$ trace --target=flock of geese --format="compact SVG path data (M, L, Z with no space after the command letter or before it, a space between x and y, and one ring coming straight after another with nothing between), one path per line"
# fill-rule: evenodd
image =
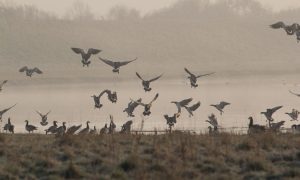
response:
M58 121L53 121L53 124L45 129L45 134L55 134L59 135L68 134L98 134L96 133L105 134L116 133L116 125L113 120L113 116L110 114L110 125L105 124L103 128L98 131L95 126L91 129L87 120L86 127L82 129L82 125L74 125L67 128L66 126L66 122L62 122L62 126L58 126ZM249 117L248 133L255 133L270 130L278 132L281 126L283 126L285 121L275 122L274 118L272 117L275 112L284 106L277 106L275 107L266 109L266 111L261 112L269 123L265 126L254 124L253 118ZM171 132L172 127L176 124L177 120L181 115L182 109L186 110L191 118L194 114L194 113L201 105L200 101L190 104L193 100L193 98L189 98L178 101L172 101L171 103L175 104L177 110L174 114L170 115L165 114L164 117ZM135 100L131 99L127 106L123 111L123 112L127 113L128 117L135 117L134 112L138 106L144 107L143 116L151 116L151 108L153 104L159 97L159 93L156 93L152 100L149 102L145 102L140 98ZM95 109L101 109L103 106L100 99L106 96L111 103L116 103L118 100L117 92L107 89L98 94L92 95ZM81 62L83 67L89 67L91 63L91 57L100 53L102 50L90 48L86 51L80 48L72 48L70 49L75 53L81 55ZM300 41L300 26L296 23L290 25L286 25L282 22L278 22L269 26L275 29L283 28L289 36L296 34L298 42ZM120 68L137 60L137 58L127 61L115 61L99 57L99 60L113 68L112 73L120 73ZM187 73L191 88L198 88L197 79L203 77L213 75L215 72L204 74L200 74L196 75L186 68L183 70ZM153 89L150 86L151 83L161 78L163 74L150 79L146 80L136 71L136 75L140 81L141 80L143 88L145 92L149 92ZM210 133L218 133L220 127L216 115L212 113L208 118L209 119L205 121L210 124L208 128ZM26 72L26 76L31 77L35 74L42 74L43 72L37 67L30 68L25 66L19 69L20 73ZM211 104L210 106L214 107L219 112L222 117L225 107L230 106L229 102L222 101L217 104ZM44 114L37 111L35 112L41 117L40 125L44 127L48 125L48 116L51 111ZM133 121L130 120L121 126L121 133L126 133L130 132ZM297 121L300 113L297 109L292 109L292 112L285 113L291 118L291 121ZM32 133L39 128L29 123L29 120L25 120L25 129L28 133ZM3 128L7 132L14 133L14 126L9 117L7 122ZM16 104L0 111L0 120L2 123L2 116L11 109L16 106ZM300 132L300 124L292 124L292 129ZM0 92L2 91L2 87L9 81L7 79L0 84ZM294 95L300 97L300 94L289 91Z

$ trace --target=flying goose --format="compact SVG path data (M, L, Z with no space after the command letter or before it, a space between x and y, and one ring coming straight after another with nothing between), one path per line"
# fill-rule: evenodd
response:
M46 134L50 133L49 132L53 134L55 134L57 131L58 126L57 125L57 121L53 121L53 125L49 127L49 128L45 130Z
M0 93L2 91L3 85L7 83L8 81L9 80L4 80L0 85Z
M223 101L222 100L219 104L215 104L209 105L214 107L219 111L220 111L221 116L224 112L223 109L226 107L224 106L230 105L230 103Z
M189 113L189 117L193 116L193 111L195 111L199 108L201 104L199 100L197 103L189 107L188 106L184 106L185 108L188 112Z
M47 118L48 114L52 111L50 111L45 114L43 114L38 111L35 112L40 115L41 119L40 125L41 124L43 126L44 126L48 125Z
M266 127L261 125L255 124L253 124L253 119L251 116L247 119L249 119L248 132L248 134L259 133L264 132L266 131Z
M77 54L81 54L82 59L81 61L83 65L83 67L87 66L88 67L91 62L89 59L90 59L91 55L93 55L97 54L101 52L101 50L97 49L89 48L87 52L86 53L83 49L79 48L70 48Z
M11 132L13 135L14 131L14 125L11 124L10 118L9 116L7 124L5 124L4 129L6 132L7 134L7 131Z
M117 93L114 91L109 90L105 90L101 93L107 93L108 97L108 98L112 103L116 103L117 101Z
M148 80L144 80L138 73L137 71L136 73L137 77L141 80L142 80L142 84L144 88L145 92L148 92L152 90L152 88L150 88L150 83L154 81L160 79L158 78L162 77L163 74L160 75L152 79Z
M2 122L2 116L8 111L15 106L17 105L15 103L14 105L8 108L4 109L0 111L0 122Z
M107 125L106 123L104 127L100 129L100 134L102 135L103 134L107 134L109 131L109 127L108 129Z
M97 134L97 130L95 125L93 130L92 128L89 133L90 134L92 135Z
M66 134L72 135L73 134L83 126L81 124L77 126L76 125L72 126L67 129Z
M87 121L86 124L86 128L82 129L78 134L80 135L84 135L89 133L89 125L90 121Z
M300 113L298 110L294 109L293 108L291 113L284 113L290 116L292 118L291 121L298 120L298 116Z
M291 25L285 25L285 23L281 21L278 22L271 25L269 26L274 29L278 29L283 28L286 32L288 35L292 35L296 33L296 32L300 30L300 28L299 24L295 23L294 23Z
M165 113L164 117L166 120L167 125L169 125L170 130L171 128L171 127L175 125L177 122L177 118L179 118L181 114L181 108L180 103L175 104L177 105L177 113L174 113L173 116L169 116L166 114Z
M205 121L207 122L213 126L215 130L216 129L219 127L218 122L216 116L212 113L209 117L208 115L208 119L210 119Z
M269 122L274 121L274 119L272 117L273 113L274 113L278 110L284 106L276 106L278 107L271 108L266 110L266 112L261 112L262 115L263 113Z
M29 125L29 124L28 120L25 120L26 124L25 128L27 132L28 130L29 134L31 131L33 133L34 130L37 130L37 127L32 125Z
M109 130L109 134L113 134L115 132L116 126L114 122L113 121L113 117L114 116L110 115L110 121Z
M193 99L194 98L187 98L189 99L185 99L180 101L174 101L170 102L173 103L177 106L178 110L178 112L181 112L181 107L187 106Z
M56 131L57 136L58 135L62 135L65 134L66 130L66 125L65 127L66 122L64 122L63 121L62 126L58 127Z
M140 104L142 100L141 98L137 99L139 100L133 101L132 100L128 103L127 108L126 108L122 111L125 112L128 114L128 117L135 117L135 114L134 116L133 112L135 109L139 104L139 102Z
M300 94L295 93L290 90L289 91L290 93L299 97L300 97Z
M36 67L32 68L31 69L26 66L22 67L20 70L19 68L19 72L24 72L25 71L26 72L26 76L30 77L34 74L32 73L42 74L43 73L40 69Z
M119 75L119 70L121 66L127 65L127 64L136 60L138 59L136 58L133 60L120 62L118 61L114 61L106 59L99 57L99 59L108 65L113 67L113 70L111 70L115 73L118 73Z
M102 103L101 105L100 99L105 92L106 91L102 91L98 96L96 95L91 96L94 100L94 106L95 110L96 108L100 109L103 105Z
M194 88L198 87L197 80L197 79L201 77L206 76L213 74L215 73L213 72L214 73L209 73L196 76L196 75L192 73L186 68L183 69L189 74L188 80L189 78L191 86L191 87L195 87Z
M130 120L126 122L126 123L122 125L120 133L130 133L131 130L131 126L133 122L134 121Z
M158 97L160 95L157 93L151 102L147 104L140 102L139 102L132 100L133 101L137 103L142 106L144 106L144 110L143 115L145 116L149 116L151 113L150 108L151 110L152 104Z

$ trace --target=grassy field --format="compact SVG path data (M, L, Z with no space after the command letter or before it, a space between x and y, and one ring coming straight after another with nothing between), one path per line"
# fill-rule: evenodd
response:
M164 135L122 135L118 134L101 136L67 136L59 137L40 135L28 135L20 134L0 136L0 179L63 179L67 178L74 179L283 179L300 179L300 136L289 134L267 134L250 136L246 135L239 135L221 134L213 136L205 135L195 135L179 133L173 133Z

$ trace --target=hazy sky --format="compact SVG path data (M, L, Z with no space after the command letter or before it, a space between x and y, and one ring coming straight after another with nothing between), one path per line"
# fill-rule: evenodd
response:
M155 10L167 7L178 1L179 0L119 0L87 0L89 1L83 0L46 0L13 0L13 2L17 4L21 4L34 5L43 10L62 16L66 14L66 13L72 6L75 1L81 1L89 5L93 13L99 17L101 16L105 16L110 9L115 6L120 5L139 10L142 14L146 14ZM300 7L300 0L255 0L262 3L264 7L270 8L275 11L286 10L284 9L295 8ZM1 1L5 1L11 3L11 0L0 0ZM213 1L223 1L221 0L210 0Z

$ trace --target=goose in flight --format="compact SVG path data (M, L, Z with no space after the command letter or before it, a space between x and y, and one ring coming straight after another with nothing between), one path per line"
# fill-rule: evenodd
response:
M189 107L188 106L184 106L184 108L188 111L189 115L189 117L193 116L193 112L197 110L200 106L201 104L199 100L197 103Z
M57 125L57 121L53 121L53 125L49 127L49 128L45 130L46 134L50 133L49 132L53 134L55 134L57 131L58 126Z
M300 113L298 110L294 109L293 108L291 113L284 113L288 115L292 118L291 121L299 120L298 119L298 117Z
M215 104L209 105L214 107L219 111L220 111L221 116L224 112L223 109L226 107L224 106L230 105L230 103L223 101L222 100L219 104Z
M36 67L32 68L27 68L29 67L26 66L22 67L20 70L19 68L19 72L24 72L25 71L26 72L26 76L31 77L32 77L33 73L42 74L43 73L40 69Z
M69 127L67 130L66 134L72 135L73 134L83 126L81 125L77 125L79 126L74 125L74 126Z
M166 114L165 113L164 117L166 120L167 125L169 125L170 130L172 126L173 127L176 123L178 118L180 117L181 113L181 107L182 106L178 105L177 106L178 109L176 114L175 112L173 116L169 116Z
M142 106L144 106L144 110L143 115L145 116L149 116L151 113L150 108L151 110L152 104L158 97L160 95L157 93L153 99L152 101L147 104L140 102L139 102L132 100L133 101Z
M142 80L142 84L144 88L145 92L148 92L152 90L152 88L150 88L150 83L157 80L162 77L163 74L160 75L154 78L149 80L145 80L140 76L138 72L136 72L137 77L141 80Z
M139 102L140 104L142 100L141 98L137 99L139 100L133 101L132 100L128 103L127 108L126 108L122 111L125 112L128 114L128 117L135 117L135 115L133 113L135 109L139 104Z
M3 85L7 83L8 81L9 80L4 80L0 85L0 93L2 91Z
M290 93L296 96L300 97L300 94L295 93L290 90L289 91Z
M15 106L16 106L16 104L8 108L4 109L0 111L0 122L2 122L2 117L4 114Z
M274 113L278 110L284 106L276 106L276 107L268 109L264 112L261 112L262 115L263 113L269 122L271 121L275 121L274 120L272 117L273 113Z
M79 48L71 48L76 54L80 54L82 58L81 63L82 61L83 67L87 66L88 67L90 65L91 61L89 60L91 56L91 55L95 55L101 52L101 50L92 48L89 48L87 52L86 53L83 49Z
M80 135L84 135L89 133L89 125L90 121L87 121L86 124L86 128L82 129L78 134Z
M112 103L116 103L117 101L117 93L114 91L109 90L105 90L101 93L107 93L108 97L108 98Z
M118 61L114 61L106 59L99 57L99 59L108 65L114 68L113 69L112 71L115 73L118 73L119 74L120 67L128 64L138 59L136 58L133 60L120 62Z
M282 28L286 31L287 35L294 35L298 30L299 32L300 28L299 24L295 23L294 23L291 25L286 25L284 22L280 21L271 25L269 26L274 29L278 29Z
M211 75L215 73L213 72L214 73L209 73L196 76L196 75L192 73L186 68L183 69L189 74L188 78L190 81L191 87L195 87L194 88L198 87L197 80L197 79L201 77Z
M49 118L47 117L48 115L51 111L50 111L45 114L43 114L38 111L35 112L40 115L41 119L40 125L41 124L43 126L49 125L48 124L47 119Z
M187 106L193 99L194 98L187 98L189 99L185 99L180 101L174 101L170 102L173 103L177 106L178 110L178 112L181 112L181 107Z
M102 103L101 105L100 99L105 92L106 94L105 90L101 92L98 96L96 95L90 96L93 98L94 102L94 107L96 110L96 108L100 109L103 105Z
M29 125L29 124L28 120L25 120L26 124L25 127L26 131L30 132L28 133L32 132L32 134L34 130L37 130L37 127L32 125Z
M14 125L11 124L11 121L9 116L7 124L6 123L3 129L7 132L8 131L12 133L13 135L14 133Z
M266 131L266 127L261 125L255 124L253 123L253 119L251 116L247 119L249 119L248 132L248 134L259 133L264 132Z

